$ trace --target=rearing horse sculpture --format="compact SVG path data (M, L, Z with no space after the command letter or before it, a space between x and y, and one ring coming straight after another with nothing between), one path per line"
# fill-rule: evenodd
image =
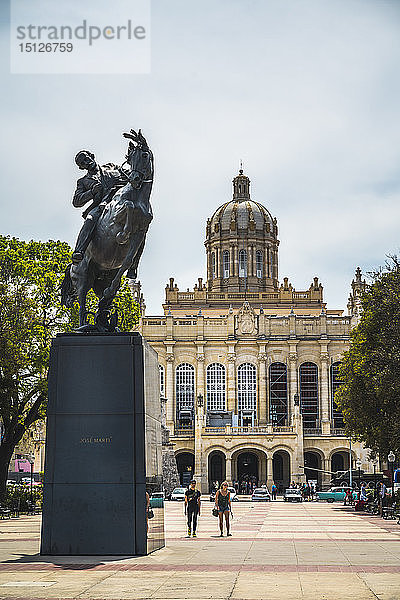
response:
M124 137L130 139L127 157L127 162L130 167L127 184L116 192L104 209L95 228L92 239L86 250L82 261L77 265L72 264L67 267L61 289L62 303L70 308L77 299L79 303L79 322L81 330L113 331L116 325L109 320L111 304L120 287L123 274L129 269L135 273L144 247L146 235L151 221L153 217L150 202L154 171L153 155L141 131L130 130L130 133L123 133ZM89 289L93 289L99 300L95 326L87 324L86 300Z

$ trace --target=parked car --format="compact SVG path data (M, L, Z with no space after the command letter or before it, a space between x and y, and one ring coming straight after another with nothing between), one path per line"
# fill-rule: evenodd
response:
M284 501L297 502L302 502L302 494L300 489L293 488L289 488L285 490L284 497Z
M228 487L228 491L230 492L230 500L233 501L238 501L239 499L237 495L236 491L234 487ZM210 501L211 502L215 502L216 490L212 490L209 497Z
M271 497L269 492L267 488L262 487L260 488L256 488L253 492L252 497L252 501L270 501Z
M325 500L329 503L336 501L343 501L345 497L348 490L351 489L349 486L342 486L338 487L331 487L327 492L320 491L316 493L317 500ZM356 492L353 490L353 497L356 497Z
M171 500L178 501L184 501L185 497L186 488L180 487L174 489L171 495Z
M159 491L161 492L153 492L150 498L150 508L159 508L163 507L165 498L165 495L163 491Z
M239 499L237 495L236 491L234 487L228 487L228 491L230 492L230 497L231 501L238 501Z

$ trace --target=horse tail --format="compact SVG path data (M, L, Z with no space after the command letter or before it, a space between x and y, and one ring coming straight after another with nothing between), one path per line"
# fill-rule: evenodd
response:
M74 287L72 281L70 272L71 264L70 264L65 271L64 278L61 285L61 300L63 305L69 308L72 308L77 295Z

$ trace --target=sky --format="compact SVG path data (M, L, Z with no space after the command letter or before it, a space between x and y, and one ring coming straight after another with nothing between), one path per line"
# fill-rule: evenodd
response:
M72 208L71 200L77 178L82 175L72 160L80 148L92 149L100 163L123 163L126 145L121 132L141 128L155 156L155 180L152 197L154 216L139 269L148 315L162 314L165 284L172 275L181 290L193 287L199 276L205 277L205 224L218 207L232 198L232 182L242 159L245 173L251 178L251 199L264 204L279 223L279 280L287 276L297 291L307 290L314 276L320 277L329 309L345 308L356 266L367 272L384 264L387 255L400 253L400 1L380 0L151 0L151 70L149 74L19 75L9 73L9 12L7 2L0 2L1 45L0 49L1 205L0 234L27 239L62 239L73 245L82 222L80 210ZM73 5L77 0L58 0Z

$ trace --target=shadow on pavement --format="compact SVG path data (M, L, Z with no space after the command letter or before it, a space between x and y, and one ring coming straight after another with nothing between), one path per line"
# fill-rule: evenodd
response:
M2 561L2 564L24 564L31 563L41 564L39 563L53 565L63 570L88 570L114 561L116 562L136 558L133 556L103 556L99 557L95 556L48 556L37 554L24 554L15 559L11 559Z

